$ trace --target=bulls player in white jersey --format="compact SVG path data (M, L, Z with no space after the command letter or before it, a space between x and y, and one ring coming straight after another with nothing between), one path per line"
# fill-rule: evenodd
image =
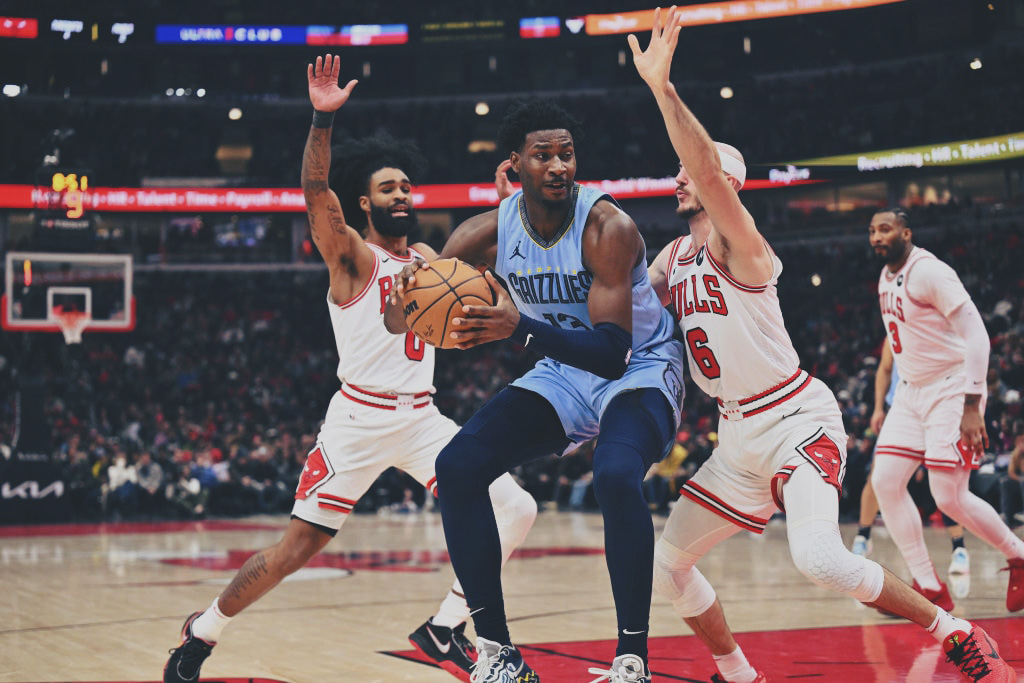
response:
M892 405L878 435L872 481L883 517L892 537L914 577L914 587L936 604L952 603L946 585L938 578L924 542L921 519L905 485L922 463L929 471L929 486L938 509L1001 552L1008 559L1009 581L1005 607L1012 612L1024 609L1024 545L989 504L968 490L970 472L977 467L988 443L984 418L990 342L981 316L953 269L923 248L913 245L907 214L895 207L875 214L869 226L870 243L883 263L878 286L881 314L900 377Z
M416 223L409 176L422 160L409 143L381 137L341 145L331 168L331 125L334 113L348 100L356 81L339 88L340 58L327 55L309 66L307 75L314 116L302 161L302 183L313 238L329 269L330 287L326 297L339 354L340 390L332 399L314 448L310 451L297 489L291 520L280 542L251 556L209 609L190 615L182 630L182 644L173 650L164 672L164 682L197 681L201 667L229 620L307 562L333 538L368 487L389 467L401 468L434 493L436 456L460 428L432 404L434 349L411 334L393 336L383 327L383 314L396 274L415 258L434 259L437 254L425 244L408 245L407 233ZM467 682L477 654L463 632L469 611L457 580L436 614L408 637L414 644L441 667ZM503 563L525 537L538 511L534 500L505 473L488 488L498 525Z
M840 411L831 390L801 369L782 318L776 291L781 264L736 195L746 176L743 158L735 148L714 142L678 95L670 80L671 61L678 41L677 11L673 7L666 15L656 10L650 46L642 52L636 36L628 36L637 70L653 92L680 163L676 213L689 222L690 235L673 241L651 264L651 278L665 303L672 305L685 338L693 380L717 400L720 406L719 445L709 459L684 487L655 548L655 585L711 651L719 671L712 680L745 683L768 680L750 666L731 634L715 591L694 565L709 549L743 529L760 533L776 509L785 509L791 555L797 568L814 583L904 617L927 629L945 648L948 657L970 681L1016 681L1013 671L998 655L981 629L946 613L875 562L852 554L844 545L838 529L838 501L845 465L846 436Z

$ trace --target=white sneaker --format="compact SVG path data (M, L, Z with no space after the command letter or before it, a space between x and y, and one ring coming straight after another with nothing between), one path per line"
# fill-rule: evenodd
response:
M592 667L587 670L589 674L598 674L599 678L595 679L589 683L600 683L604 681L611 683L649 683L652 679L646 668L642 659L636 655L629 654L617 656L613 661L609 670Z
M952 574L948 576L948 585L952 597L960 599L966 598L969 596L971 588L971 576L968 572L963 574Z
M858 534L855 538L851 547L851 552L856 555L863 557L867 557L871 552L872 548L870 539Z
M967 550L961 547L954 550L952 554L951 563L949 567L948 573L953 575L966 574L970 572L970 558Z

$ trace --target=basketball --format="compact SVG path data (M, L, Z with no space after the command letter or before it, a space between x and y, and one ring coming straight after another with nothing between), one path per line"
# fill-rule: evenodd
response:
M482 274L466 262L453 258L432 261L429 269L417 270L415 285L406 291L404 299L404 314L408 327L417 337L438 348L452 348L456 342L449 336L452 318L462 315L462 305L493 305L495 301L491 290Z

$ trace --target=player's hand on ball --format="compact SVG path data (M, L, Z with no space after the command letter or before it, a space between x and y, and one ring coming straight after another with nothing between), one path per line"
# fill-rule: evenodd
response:
M506 291L495 278L491 271L486 271L484 276L494 295L496 303L492 306L472 305L463 307L463 315L452 319L452 327L451 338L456 341L453 348L466 349L482 344L508 338L515 331L520 319L520 314Z
M415 276L416 272L422 269L429 269L431 264L420 258L416 258L412 263L405 265L396 278L395 285L391 293L390 297L392 305L396 306L404 304L403 299L406 291L414 285L416 281Z

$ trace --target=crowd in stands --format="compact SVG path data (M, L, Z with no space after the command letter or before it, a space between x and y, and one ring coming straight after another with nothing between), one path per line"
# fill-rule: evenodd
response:
M860 66L785 72L730 81L734 97L722 100L720 80L686 80L695 76L683 71L676 86L713 135L740 147L750 164L776 164L823 156L947 142L1018 132L1024 117L1024 90L1018 86L1024 47L1006 45L981 48L982 70L969 69L961 51ZM94 186L137 187L147 178L221 178L232 185L297 187L303 146L309 128L309 103L301 91L285 100L240 102L244 115L239 121L227 120L225 104L199 100L71 98L54 102L52 98L0 98L0 142L6 152L0 159L0 183L31 183L45 156L60 146L62 163L90 170ZM366 136L381 131L416 140L430 163L423 183L489 182L500 155L480 143L494 140L499 122L511 102L529 89L523 85L488 97L491 112L483 117L474 112L478 98L409 97L401 100L357 91L335 122L335 139ZM589 88L554 86L543 96L558 102L583 120L586 137L578 146L581 180L666 176L677 165L653 98L635 77L620 84L601 83ZM252 153L243 170L227 169L218 162L218 151L233 157ZM74 130L74 134L57 144L50 138L53 130ZM300 62L296 80L304 87ZM484 151L469 151L474 142Z
M288 512L301 468L333 393L338 390L337 355L324 299L327 288L326 270L212 271L184 273L149 271L136 273L137 328L126 334L86 333L81 345L65 345L60 335L4 334L0 343L0 395L13 398L24 375L42 371L46 388L45 414L53 459L63 468L76 519L222 516ZM874 375L883 334L875 290L880 267L867 247L866 230L854 239L774 244L785 265L779 288L783 311L803 368L830 385L840 401L849 435L848 471L841 506L843 518L855 518L875 439L868 424L873 404ZM1016 526L1021 508L1021 453L1024 443L1021 395L1024 385L1024 247L1018 222L976 222L965 217L944 227L915 231L915 241L955 266L985 319L992 340L987 417L990 445L986 464L971 483ZM526 371L538 358L509 341L466 351L438 351L435 398L440 410L460 423L511 380ZM710 455L716 441L717 407L688 380L683 418L673 450L651 471L646 486L652 510L667 512L684 480ZM583 510L593 506L588 446L567 457L540 459L515 473L542 505ZM356 510L413 510L431 506L422 488L403 473L390 469L364 496ZM11 445L15 421L11 400L0 402L0 444Z

